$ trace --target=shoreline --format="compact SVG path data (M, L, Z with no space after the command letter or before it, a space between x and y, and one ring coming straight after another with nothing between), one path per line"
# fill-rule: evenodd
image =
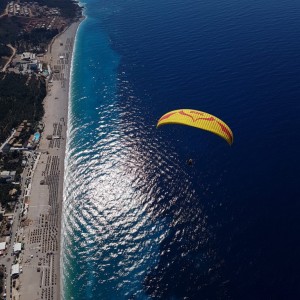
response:
M20 235L25 246L21 256L22 271L15 288L11 289L12 297L25 299L61 299L62 294L61 265L61 231L63 200L65 158L70 90L71 67L76 34L80 24L85 18L84 16L72 23L61 33L54 38L49 45L45 60L51 68L52 73L47 84L47 94L43 102L44 108L44 115L42 120L45 126L41 138L39 147L35 152L34 171L24 169L23 177L31 177L31 186L30 193L23 202L28 204L28 212L26 220L21 220L16 237L16 241L20 241Z

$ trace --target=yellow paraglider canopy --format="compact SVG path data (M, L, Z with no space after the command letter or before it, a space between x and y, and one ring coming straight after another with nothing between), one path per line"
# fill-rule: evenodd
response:
M213 133L219 136L227 141L230 146L233 142L233 134L231 130L226 123L214 116L210 114L201 111L190 109L180 109L178 110L170 111L162 116L157 123L157 127L168 124L178 124L190 126L205 130Z

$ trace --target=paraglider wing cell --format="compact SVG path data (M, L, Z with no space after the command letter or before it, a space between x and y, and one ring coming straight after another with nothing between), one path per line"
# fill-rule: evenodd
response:
M214 116L210 114L201 111L190 109L178 109L180 110L175 110L167 113L160 118L157 124L157 127L168 124L177 124L190 126L194 127L211 132L221 137L227 141L230 146L233 142L233 134L231 130L226 123Z

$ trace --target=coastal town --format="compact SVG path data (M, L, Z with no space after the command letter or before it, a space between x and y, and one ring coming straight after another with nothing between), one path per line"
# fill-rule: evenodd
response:
M81 20L81 10L79 9L71 16L65 15L66 7L55 7L49 0L49 6L34 2L11 1L6 4L0 14L0 22L9 26L12 19L20 23L20 30L12 33L6 44L1 45L4 54L9 51L11 55L1 55L1 64L0 83L9 90L7 94L2 88L0 96L0 106L3 102L3 109L7 108L7 112L0 116L0 299L60 299L60 242L61 214L63 203L63 181L68 109L68 100L71 59L76 31ZM21 105L17 114L12 114L7 99L13 97L8 86L13 82L20 90L14 91L16 100L22 102L21 96L27 88L32 94L33 103L23 109ZM37 42L35 33L42 34L44 38ZM71 1L69 5L76 5Z

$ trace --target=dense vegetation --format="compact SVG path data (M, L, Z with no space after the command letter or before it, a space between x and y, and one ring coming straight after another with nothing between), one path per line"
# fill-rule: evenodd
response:
M15 41L12 43L14 47L18 49L18 53L20 53L28 51L38 53L44 53L47 48L48 45L54 36L56 36L59 32L57 29L49 30L41 28L37 29L33 29L30 33L26 32L20 35L17 41Z
M8 1L6 0L0 0L0 16L4 11L4 10L6 7L8 3Z
M6 179L0 179L0 201L1 205L5 210L12 211L19 196L21 192L20 185L10 183L6 183ZM23 156L21 152L13 151L15 152L4 153L0 153L0 170L16 171L15 182L19 182L21 178L21 174L23 170L22 163Z
M34 76L29 77L24 75L12 73L0 73L0 142L1 144L10 133L13 127L17 127L25 118L32 123L40 120L43 114L43 107L42 102L46 94L45 82L41 79ZM16 171L16 176L15 181L19 181L22 170L22 152L10 152L8 153L0 153L0 170ZM7 210L12 210L20 192L20 187L12 184L0 179L0 202L3 208ZM17 194L11 196L10 191L17 189ZM21 133L31 135L32 131Z
M17 174L21 174L23 169L21 165L22 165L23 156L22 152L18 151L14 151L3 154L5 153L0 153L0 170L3 169L3 170L12 171L16 171ZM18 181L18 176L16 176L16 181Z
M27 33L27 32L21 35L22 40L26 41L24 42L29 42L34 45L38 45L41 43L48 43L53 37L59 33L58 29L49 30L42 28L36 28L38 29L34 29L29 33Z
M18 197L20 194L20 187L10 183L6 183L4 184L0 184L0 200L2 207L9 211L13 210L15 205L15 203L18 199ZM12 196L8 193L14 189L18 190L17 191L17 194L13 196Z
M12 43L18 39L22 29L22 25L19 18L15 17L9 17L5 16L5 17L0 18L0 40L2 44L5 44Z
M61 12L63 18L73 19L81 15L81 9L78 5L78 2L77 2L73 0L67 0L63 1L59 0L35 0L39 5L43 6L45 5L51 8L59 8ZM27 0L23 0L25 1Z
M9 57L10 56L12 51L11 50L10 48L3 44L0 44L0 57L3 56Z
M42 103L43 100L46 95L46 89L44 80L35 76L31 76L12 73L0 73L0 108L1 106L0 115L0 143L2 143L14 127L18 126L24 119L26 119L33 123L41 119L43 115L44 111Z
M22 32L23 26L19 18L15 17L4 17L0 19L0 39L1 43L0 50L0 56L7 56L7 50L5 45L10 43L17 48L19 53L26 51L34 50L36 53L43 52L53 37L59 33L58 29L49 30L41 28L37 29L34 29L30 32Z
M1 44L0 45L0 69L4 66L7 61L7 56L8 58L11 54L11 49L5 45Z

